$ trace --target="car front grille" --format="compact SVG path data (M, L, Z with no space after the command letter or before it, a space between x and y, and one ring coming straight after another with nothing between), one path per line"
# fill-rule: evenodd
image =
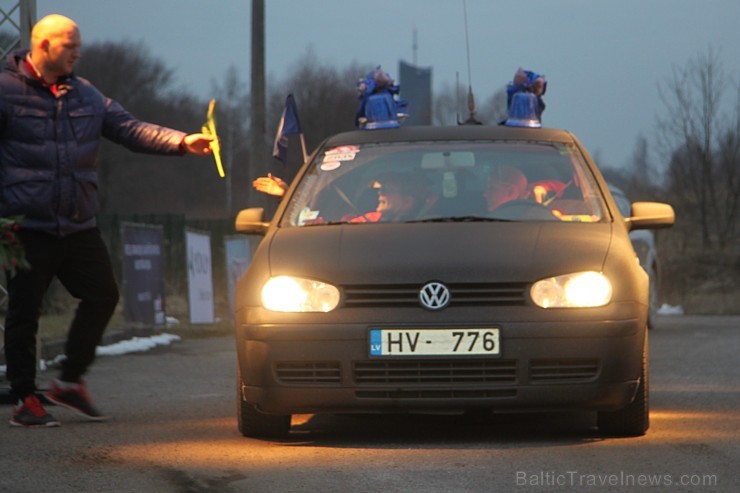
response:
M339 362L281 362L277 364L275 369L277 378L280 383L291 385L316 385L339 384L341 379L341 374Z
M452 283L446 285L450 291L450 306L517 306L524 305L526 301L525 296L526 283ZM420 305L419 298L419 292L422 286L418 284L405 284L401 285L343 285L345 307L369 307L373 308L388 307L415 307Z
M428 360L381 361L356 361L352 363L352 377L357 388L356 395L362 398L458 398L511 397L516 395L516 390L504 388L520 384L517 371L517 360L495 360L465 359L453 361ZM530 361L528 380L529 384L575 383L592 381L597 378L600 370L599 359L572 358L568 359L539 359ZM337 361L308 361L304 362L278 362L275 367L276 379L282 384L294 386L338 386L342 380L341 364ZM413 388L419 385L443 386L443 388L425 389ZM480 387L482 383L497 388L471 389L465 385ZM393 388L380 389L389 386Z
M586 381L595 379L599 371L599 361L595 359L543 359L530 361L530 372L529 379L531 383L544 383L567 382Z
M353 374L354 380L358 386L384 384L438 384L442 383L469 384L479 384L483 383L498 384L514 384L517 380L516 362L505 360L476 360L436 361L432 360L418 361L410 361L385 361L355 362L353 366Z

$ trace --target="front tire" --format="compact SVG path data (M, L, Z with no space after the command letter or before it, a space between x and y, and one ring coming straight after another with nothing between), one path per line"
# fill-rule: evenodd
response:
M244 386L238 363L237 365L237 410L238 428L241 434L246 437L265 438L283 438L289 435L291 423L291 415L277 415L264 413L258 410L255 405L247 402L244 398L244 394L243 390Z
M649 428L649 394L648 341L647 331L646 330L642 358L642 363L640 381L634 400L624 408L616 411L598 411L597 422L600 434L608 436L643 436Z

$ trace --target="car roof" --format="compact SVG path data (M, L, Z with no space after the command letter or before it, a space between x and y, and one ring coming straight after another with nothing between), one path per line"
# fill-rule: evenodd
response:
M565 130L549 128L528 128L501 126L473 125L460 125L458 126L406 126L398 128L373 130L358 130L336 134L325 141L324 146L331 147L353 144L369 144L383 142L410 142L443 140L469 140L538 141L562 143L571 143L576 140L572 133Z

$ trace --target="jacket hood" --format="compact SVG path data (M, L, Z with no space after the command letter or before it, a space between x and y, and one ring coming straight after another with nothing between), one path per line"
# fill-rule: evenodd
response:
M2 69L6 71L13 72L19 72L19 65L21 61L26 57L30 50L24 49L16 49L7 54L2 64Z
M29 52L29 49L18 49L9 53L6 57L2 65L2 69L23 77L31 81L36 82L36 78L31 76L23 66L21 62L25 59ZM70 75L60 78L58 82L63 82L68 80L74 76L71 73Z
M486 222L482 223L428 223L325 226L277 229L270 239L270 275L297 275L339 284L386 283L421 283L433 280L445 282L530 282L544 277L585 270L601 270L611 240L611 223L596 224L524 222L510 223Z

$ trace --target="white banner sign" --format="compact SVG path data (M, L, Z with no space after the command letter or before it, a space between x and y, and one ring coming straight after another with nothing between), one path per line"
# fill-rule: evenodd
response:
M214 298L212 276L212 270L210 236L206 234L196 233L192 231L186 231L186 240L187 256L189 303L190 322L194 324L201 323L214 323Z

